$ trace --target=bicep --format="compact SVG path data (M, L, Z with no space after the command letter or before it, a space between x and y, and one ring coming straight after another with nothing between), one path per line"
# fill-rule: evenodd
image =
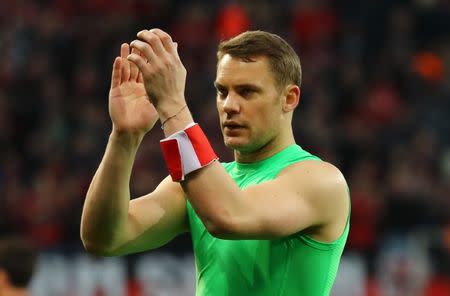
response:
M346 216L347 193L345 181L340 173L326 164L316 162L311 164L294 165L285 169L277 178L248 188L242 191L246 213L242 212L234 222L234 238L244 237L253 238L274 238L287 236L307 229L332 223L338 220L343 220Z
M240 221L236 221L236 232L244 236L252 238L265 238L269 239L279 237L287 236L312 226L320 220L314 207L305 197L303 192L285 184L288 181L281 178L250 187L243 191L243 195L246 201L247 214L240 216Z
M180 185L171 181L170 178L166 178L152 193L132 200L129 206L128 219L124 231L124 242L114 253L117 255L121 255L139 252L159 247L170 241L178 234L188 231L188 223L185 197Z

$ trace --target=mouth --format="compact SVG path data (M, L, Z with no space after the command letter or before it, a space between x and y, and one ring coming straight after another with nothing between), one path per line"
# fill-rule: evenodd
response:
M224 122L222 131L224 135L224 136L231 137L237 137L241 135L244 130L245 126L241 124L239 124L235 122L230 121L228 122Z
M223 129L232 130L236 130L244 128L244 126L236 123L224 123L223 125Z
M234 130L239 129L244 127L237 125L224 125L224 130L225 128L227 129Z

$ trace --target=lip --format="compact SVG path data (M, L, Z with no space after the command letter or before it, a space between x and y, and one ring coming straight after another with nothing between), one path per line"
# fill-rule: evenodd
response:
M232 129L242 128L244 127L243 125L233 121L225 121L223 124L223 128L227 128Z
M242 129L244 127L238 126L224 126L224 128L223 128L225 132L234 132Z
M238 136L244 127L243 125L233 121L225 121L223 124L223 132L228 136Z

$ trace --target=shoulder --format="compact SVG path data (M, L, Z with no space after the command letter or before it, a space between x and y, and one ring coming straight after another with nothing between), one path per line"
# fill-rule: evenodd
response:
M343 175L339 169L333 165L327 162L319 160L306 160L294 164L287 167L280 172L279 176L288 176L297 182L299 182L303 185L307 185L307 188L316 190L337 189L343 189L347 190L347 184Z
M349 191L347 183L343 175L339 169L333 165L327 162L319 160L306 160L301 162L291 165L280 172L279 177L286 178L291 186L301 193L302 197L306 199L310 205L319 209L322 211L328 209L333 215L340 212L346 217L348 212L349 196Z

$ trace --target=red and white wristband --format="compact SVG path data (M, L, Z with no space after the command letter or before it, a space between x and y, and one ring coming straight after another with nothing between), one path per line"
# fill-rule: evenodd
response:
M183 181L186 175L207 165L218 159L207 138L200 127L197 123L190 123L185 129L173 134L166 138L160 141L160 143L165 161L173 181L178 182Z

